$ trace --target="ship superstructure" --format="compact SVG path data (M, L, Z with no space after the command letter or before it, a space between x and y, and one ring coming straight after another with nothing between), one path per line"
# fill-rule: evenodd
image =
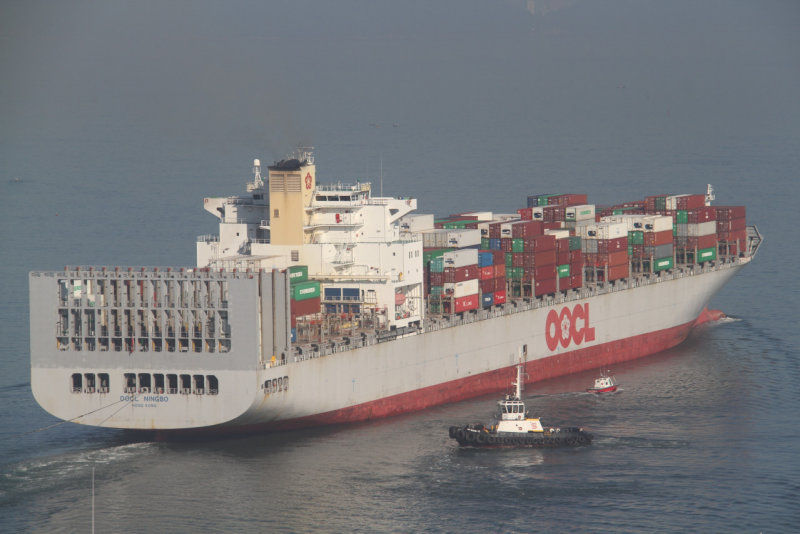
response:
M521 358L530 381L596 368L657 352L681 342L696 323L705 319L704 310L711 296L755 255L762 238L755 227L744 225L744 207L711 207L709 195L664 195L602 209L586 202L585 195L532 195L516 214L466 212L441 219L415 213L416 199L373 196L369 182L317 184L314 157L307 148L270 166L265 179L257 159L244 195L204 199L204 208L219 219L219 235L198 238L196 268L68 268L61 272L35 272L30 274L32 390L38 402L51 414L80 423L107 427L167 431L282 428L371 419L502 390Z

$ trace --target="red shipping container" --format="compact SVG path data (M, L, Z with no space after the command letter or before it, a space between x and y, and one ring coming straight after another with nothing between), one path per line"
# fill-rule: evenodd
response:
M544 229L547 230L553 230L562 229L563 222L545 222L544 225Z
M548 265L542 265L534 267L534 280L547 279L556 278L557 274L556 264L550 264Z
M562 265L569 264L570 262L570 251L566 250L568 251L558 251L557 253L556 260L556 264L558 265Z
M504 237L505 238L500 238L501 247L501 251L506 252L512 252L513 248L512 238L508 238Z
M499 277L495 279L495 291L499 291L507 289L506 288L506 278L504 277Z
M291 314L297 317L319 313L321 310L321 301L319 297L297 301L292 299L290 302L290 306Z
M566 207L557 205L550 205L543 207L543 221L548 222L565 221L565 217Z
M479 304L479 297L477 293L473 295L468 295L463 297L455 298L454 301L454 312L457 313L478 308Z
M491 293L495 292L496 278L491 278L489 279L484 279L479 281L479 285L480 293L484 294Z
M556 240L556 249L559 253L562 252L569 252L570 242L569 238L561 238Z
M717 232L727 231L727 232L745 229L746 227L746 219L742 218L734 218L736 219L717 220Z
M541 296L546 294L555 293L557 289L557 281L556 277L551 279L535 280L534 285L533 291L535 296Z
M676 205L678 210L691 210L705 206L705 194L695 194L678 197L676 199Z
M502 304L506 302L506 293L505 289L500 291L496 291L494 294L494 303L495 305L500 304Z
M444 272L430 272L430 286L443 286L444 282Z
M583 256L583 252L580 250L574 250L570 252L570 258L569 265L578 265L582 264L584 260Z
M543 235L543 223L539 221L528 220L524 221L519 221L511 224L512 234L512 238L533 237L531 236Z
M612 252L608 254L608 265L613 266L623 265L628 266L629 257L626 249L625 251Z
M579 272L572 272L569 278L572 288L577 288L583 286L583 281L582 272L578 271Z
M746 218L746 211L745 206L715 206L717 220L725 220L741 218Z
M501 238L501 226L502 222L491 222L488 227L489 233L489 238Z
M701 206L703 207L687 210L687 222L693 224L716 220L716 211L715 207L709 206Z
M537 236L524 238L524 250L529 251L537 252L549 250L555 250L555 236L549 235L541 235Z
M488 266L479 268L480 270L480 274L479 276L481 280L490 279L495 277L494 268L494 266Z
M623 265L616 265L608 267L608 274L607 279L610 281L628 277L629 275L629 269L627 264Z
M687 237L685 247L691 249L704 249L714 247L717 245L717 237L714 233L709 235L694 237Z
M506 272L506 268L505 263L501 263L493 265L494 274L494 278L505 277Z
M658 232L644 232L644 246L657 246L672 243L673 239L673 234L672 230L666 230Z
M532 214L533 208L529 207L527 208L523 208L517 209L517 213L519 214L521 220L526 221L531 221L533 217L532 218Z
M597 239L597 253L607 253L616 252L622 250L627 250L628 241L627 240L627 236L611 239Z
M584 194L562 194L549 197L548 200L548 205L570 206L587 204L588 195Z

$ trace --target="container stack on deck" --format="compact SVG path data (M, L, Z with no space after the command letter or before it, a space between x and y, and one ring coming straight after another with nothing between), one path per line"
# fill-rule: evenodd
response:
M304 265L298 266L293 266L288 269L289 273L290 287L290 303L291 325L292 341L296 340L297 330L297 318L321 313L321 287L319 281L308 280L308 268Z
M452 313L501 304L508 298L535 297L581 288L587 282L611 282L644 273L656 274L679 265L691 265L741 253L746 245L745 209L741 206L710 207L705 205L705 194L657 195L601 209L587 203L587 196L582 194L544 194L527 196L527 207L519 209L512 215L493 215L489 212L462 213L434 221L436 229L423 231L425 290L429 313ZM468 253L464 249L478 249Z

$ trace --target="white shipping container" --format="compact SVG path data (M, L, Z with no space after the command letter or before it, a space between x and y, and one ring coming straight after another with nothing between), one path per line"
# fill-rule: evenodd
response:
M653 215L644 216L644 231L651 232L672 231L673 227L673 219L671 216Z
M447 247L461 248L480 245L481 233L479 229L451 229L447 231Z
M666 202L665 208L668 210L677 210L678 200L677 202L677 198L689 196L688 194L680 194L678 195L673 195L667 196L665 200Z
M491 222L498 222L505 221L518 220L521 218L517 212L513 214L494 214L494 218Z
M460 282L452 283L445 283L443 286L443 290L447 295L451 294L456 298L462 297L479 293L479 279L473 279Z
M553 235L557 239L568 238L570 235L569 230L563 229L546 229L544 232L545 235Z
M431 230L424 230L419 232L423 240L423 248L448 248L447 242L449 230L443 229L433 229Z
M690 237L696 237L709 235L716 234L716 221L709 221L700 223L687 224L687 235Z
M481 222L477 224L478 229L482 238L489 238L489 223L487 222Z
M640 214L618 214L602 217L600 222L621 222L626 224L627 231L644 231L644 218L647 216Z
M597 253L598 247L597 239L593 238L581 238L581 248L582 252L587 253Z
M513 222L505 222L500 225L500 230L501 238L511 238L513 235L513 230L512 226Z
M465 213L461 215L468 217L477 217L477 221L492 221L493 219L492 212L484 211L480 212L475 212Z
M443 261L444 267L462 267L470 265L477 265L478 261L478 249L473 248L471 249L463 249L445 252L443 255Z
M576 235L580 228L581 238L606 239L612 239L627 236L627 224L624 222L601 222L587 225L576 226Z
M544 208L542 207L533 207L532 210L532 220L538 221L542 221L544 220L543 213Z
M591 220L595 220L595 205L578 205L574 206L567 206L565 212L565 217L567 221Z
M434 229L434 214L407 214L399 219L399 223L401 231L411 232L415 232Z

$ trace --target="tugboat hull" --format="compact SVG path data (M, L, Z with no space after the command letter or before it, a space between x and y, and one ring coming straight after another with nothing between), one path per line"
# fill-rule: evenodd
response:
M458 442L459 446L482 447L522 447L539 448L572 447L591 445L592 435L579 428L549 428L541 432L514 433L510 432L491 432L482 425L466 425L461 427L451 426L449 430L449 436Z

